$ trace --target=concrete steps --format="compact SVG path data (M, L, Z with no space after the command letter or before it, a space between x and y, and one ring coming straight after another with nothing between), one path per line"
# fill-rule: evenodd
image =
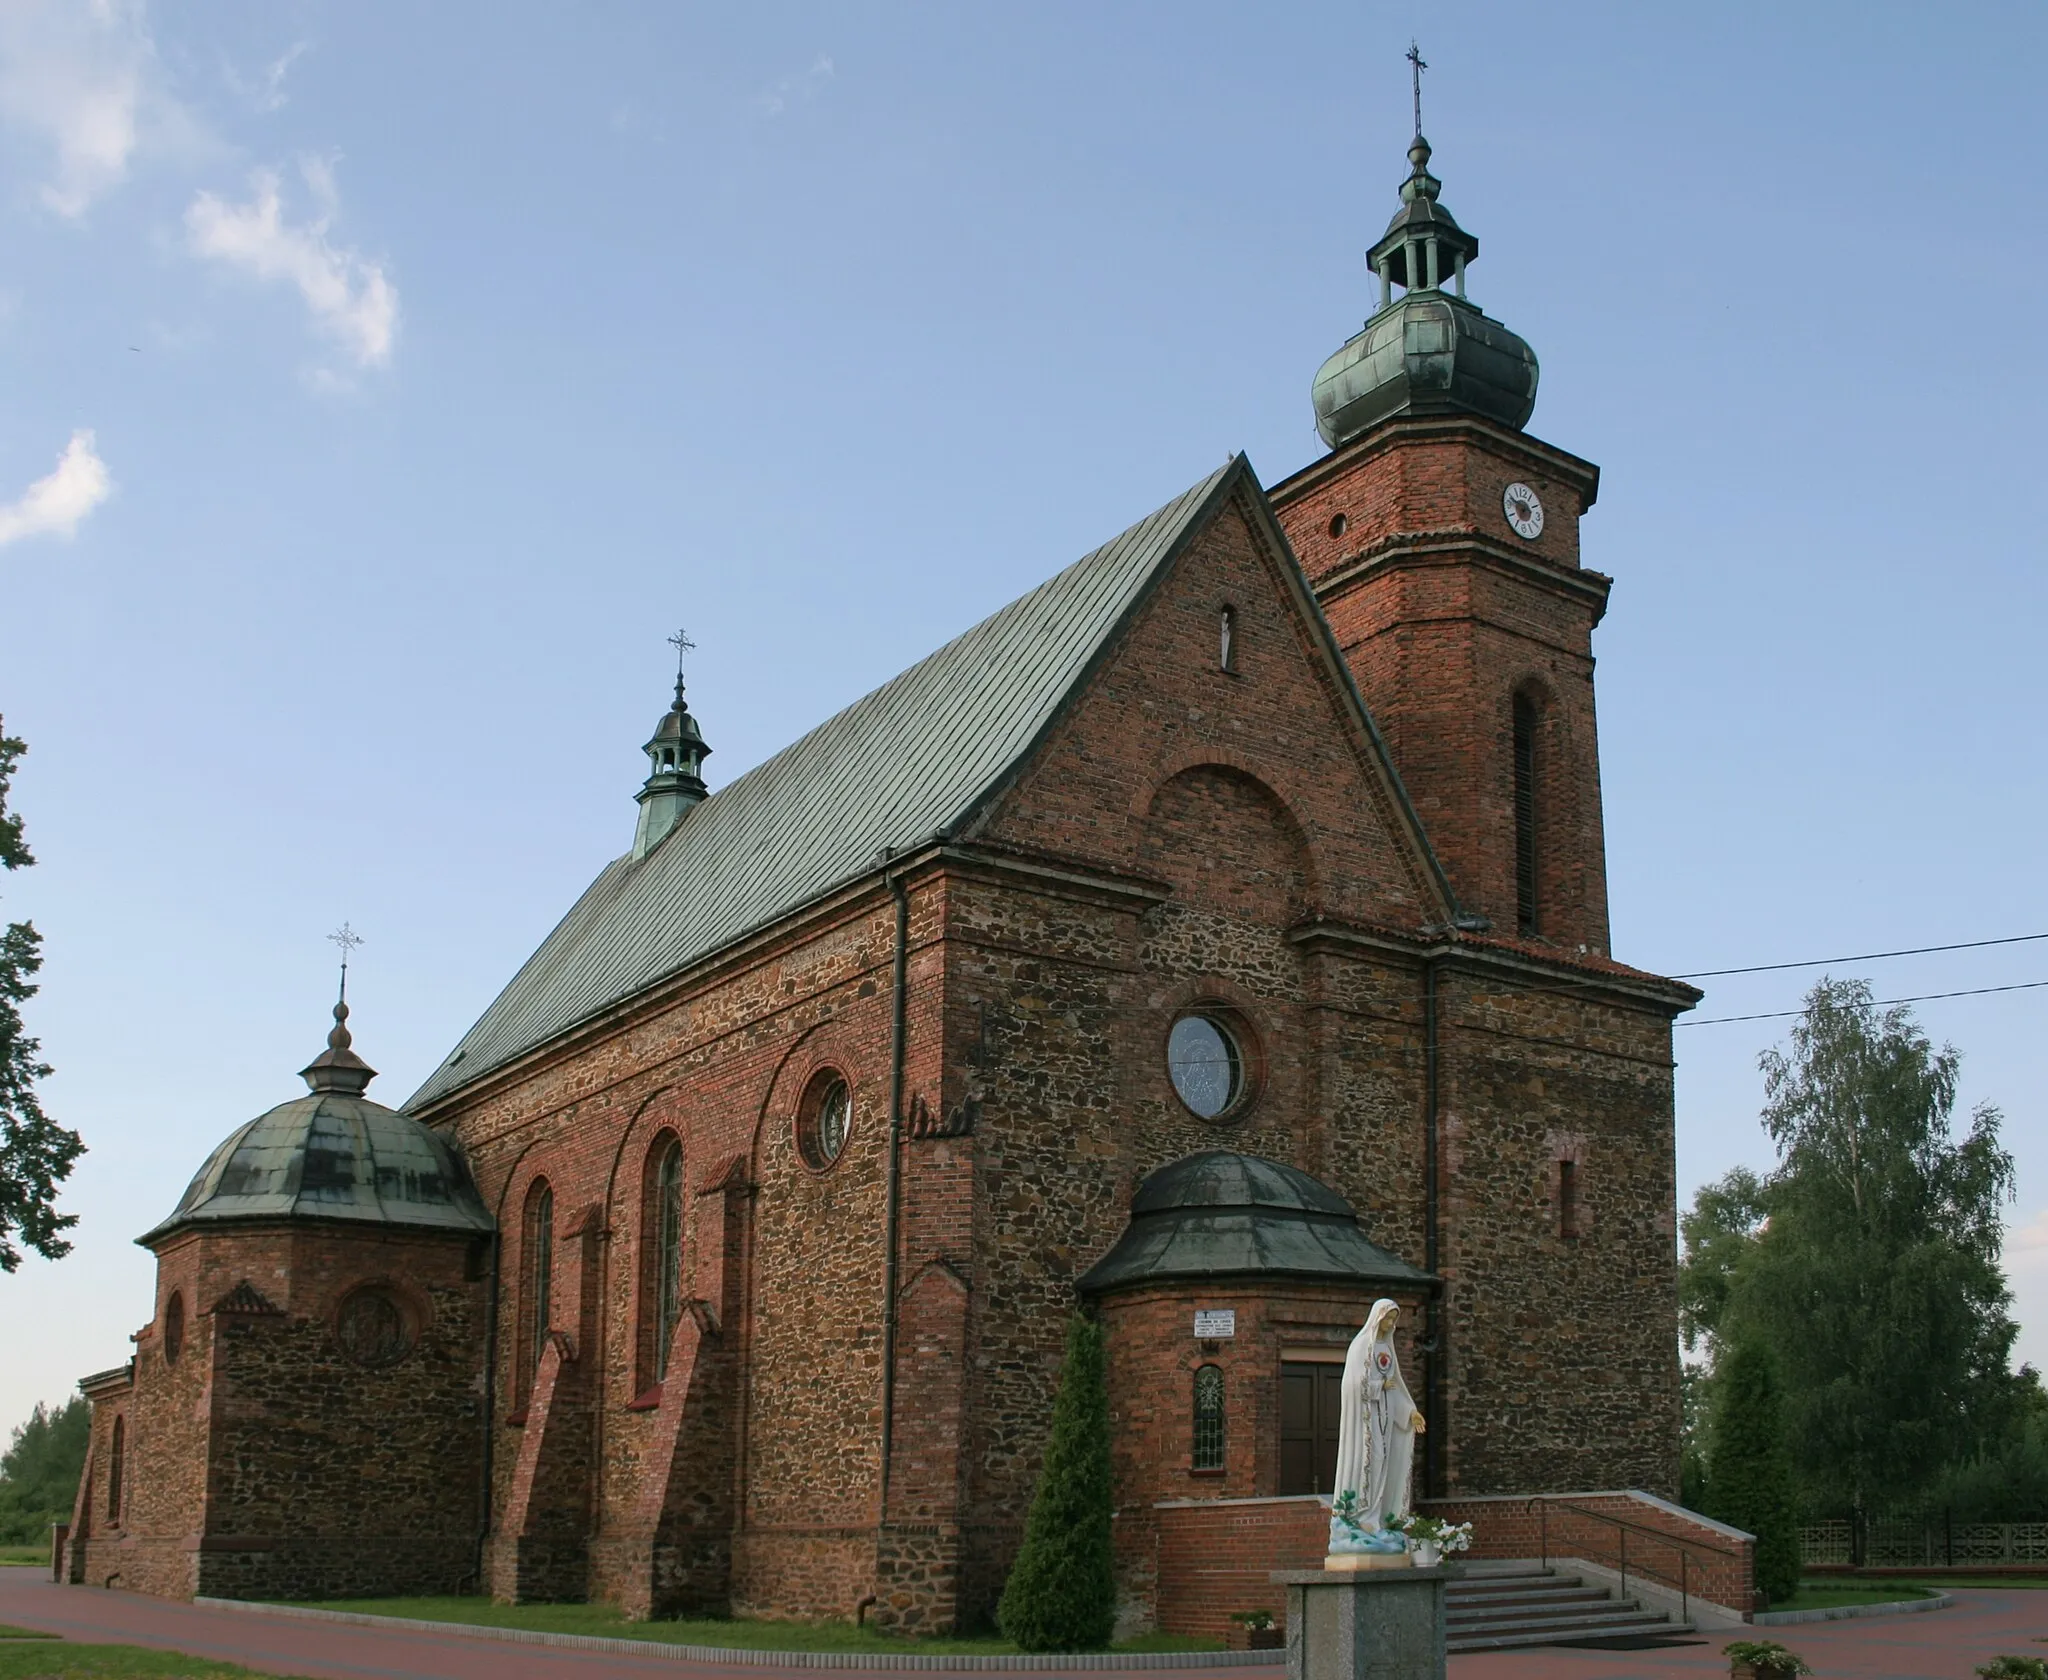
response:
M1450 1652L1487 1650L1615 1637L1677 1635L1693 1631L1693 1625L1586 1581L1576 1574L1535 1566L1474 1565L1464 1577L1449 1583L1447 1601L1447 1647Z

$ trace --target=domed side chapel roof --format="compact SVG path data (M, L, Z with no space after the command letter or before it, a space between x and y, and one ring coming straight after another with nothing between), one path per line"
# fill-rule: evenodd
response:
M1363 1286L1413 1288L1433 1284L1432 1276L1368 1240L1349 1201L1328 1186L1287 1164L1232 1151L1211 1149L1173 1161L1144 1179L1133 1199L1131 1222L1112 1250L1079 1280L1076 1287L1085 1295L1175 1279L1284 1276Z
M138 1240L147 1246L191 1225L245 1220L312 1219L411 1229L482 1233L495 1227L459 1155L445 1138L427 1126L368 1099L362 1093L375 1072L352 1051L345 1002L337 1004L327 1049L303 1071L311 1094L279 1105L236 1130L212 1151L169 1216Z

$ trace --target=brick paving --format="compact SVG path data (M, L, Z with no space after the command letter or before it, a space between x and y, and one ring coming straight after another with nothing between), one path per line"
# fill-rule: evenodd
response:
M114 1591L53 1585L36 1570L0 1569L0 1622L58 1633L77 1641L152 1646L235 1663L273 1674L345 1680L566 1680L597 1675L753 1680L817 1675L820 1670L688 1662L666 1657L556 1649L399 1628L393 1630L208 1609ZM1954 1607L1933 1613L1758 1630L1807 1656L1820 1680L1970 1680L1975 1666L2000 1653L2048 1655L2048 1591L1958 1591ZM1734 1635L1717 1633L1698 1643L1635 1651L1536 1649L1452 1657L1450 1680L1718 1680L1728 1671L1720 1648ZM1172 1680L1177 1673L1212 1680L1271 1678L1277 1670L1149 1670L1145 1680Z

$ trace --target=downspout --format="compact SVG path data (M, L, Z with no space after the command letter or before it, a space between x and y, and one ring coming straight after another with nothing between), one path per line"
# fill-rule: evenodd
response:
M909 926L909 895L899 875L886 876L895 903L891 1057L885 1201L884 1306L882 1333L882 1378L878 1496L878 1522L886 1522L892 1448L897 1318L901 1123L907 1047L907 949Z
M473 1573L479 1592L485 1590L484 1557L492 1525L492 1492L494 1465L496 1378L501 1267L501 1236L495 1229L491 1233L486 1313L487 1331L482 1408L483 1432L479 1524L474 1546Z
M1439 1151L1440 1109L1438 958L1431 956L1423 963L1423 1002L1425 1069L1424 1200L1425 1224L1424 1269L1436 1280L1440 1259ZM1441 1282L1432 1285L1426 1309L1423 1483L1426 1497L1442 1497L1443 1435L1444 1308Z

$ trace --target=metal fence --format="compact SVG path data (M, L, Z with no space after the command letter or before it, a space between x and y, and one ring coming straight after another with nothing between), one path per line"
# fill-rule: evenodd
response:
M1834 1564L1860 1567L1919 1566L2048 1565L2048 1522L1988 1523L1958 1523L1939 1512L1916 1517L1851 1519L1805 1524L1798 1529L1805 1564Z

